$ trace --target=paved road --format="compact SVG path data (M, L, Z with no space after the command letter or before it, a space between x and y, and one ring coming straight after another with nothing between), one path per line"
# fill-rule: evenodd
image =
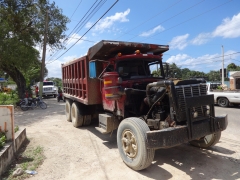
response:
M221 114L228 113L229 125L226 131L222 132L222 137L219 143L214 147L208 150L205 150L193 147L188 144L184 144L173 148L156 150L154 161L150 167L142 171L136 172L127 167L122 161L118 153L116 138L116 132L113 133L111 137L108 135L102 135L93 128L98 125L94 122L90 127L74 128L71 123L66 121L64 110L64 102L57 103L56 99L51 99L46 99L48 106L47 110L36 109L23 112L20 110L15 111L15 122L21 127L26 127L28 138L31 140L30 145L40 145L44 147L46 159L38 170L38 174L30 179L98 179L228 179L226 180L240 179L240 149L239 130L240 124L239 120L240 108L221 108L216 106L215 110L217 114Z

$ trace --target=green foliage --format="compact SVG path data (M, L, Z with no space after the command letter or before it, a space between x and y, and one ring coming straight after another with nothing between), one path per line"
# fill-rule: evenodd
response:
M231 63L227 66L227 70L230 71L240 71L240 66L235 65L234 63Z
M0 149L3 147L6 141L6 138L5 133L1 132L0 133Z
M19 99L17 94L13 91L11 94L4 93L0 93L0 105L13 105L15 106Z
M14 129L15 134L19 129L19 127L17 125Z
M30 84L32 80L39 81L41 62L39 59L39 52L33 47L42 44L45 31L46 18L48 20L47 37L47 44L53 49L63 48L61 41L65 36L64 32L67 30L66 23L70 20L62 14L62 10L57 7L54 2L52 4L47 0L2 0L0 4L0 75L6 75L11 77L13 81L17 84L19 96L22 96L26 86ZM45 75L47 75L47 71L45 68Z

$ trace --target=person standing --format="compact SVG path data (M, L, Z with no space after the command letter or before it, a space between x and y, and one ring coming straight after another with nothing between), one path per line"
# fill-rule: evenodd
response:
M36 84L35 89L35 94L37 98L38 96L38 86Z

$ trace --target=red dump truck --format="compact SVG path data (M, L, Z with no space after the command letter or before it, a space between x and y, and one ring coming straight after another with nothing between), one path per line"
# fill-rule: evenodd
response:
M67 121L72 121L74 127L88 126L95 117L99 120L99 126L95 129L104 134L110 133L117 129L117 143L120 155L126 165L135 170L141 170L150 166L154 158L155 149L162 148L169 148L184 143L188 142L193 145L203 148L207 148L214 145L219 141L222 131L226 129L228 122L226 115L216 117L214 111L214 100L213 95L207 95L206 83L196 80L190 80L174 81L165 76L166 70L162 62L162 57L163 53L169 50L169 45L163 45L103 40L98 43L89 49L87 55L66 63L62 65L62 75L64 95L66 102L65 108ZM153 70L157 70L159 75L157 77L153 74Z

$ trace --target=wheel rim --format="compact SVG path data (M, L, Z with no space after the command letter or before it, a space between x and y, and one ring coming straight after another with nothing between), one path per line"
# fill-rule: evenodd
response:
M137 142L135 137L133 133L129 130L125 130L122 134L122 144L123 150L127 157L132 158L136 157L138 148L137 146Z
M227 104L225 99L220 99L220 105L225 106Z

